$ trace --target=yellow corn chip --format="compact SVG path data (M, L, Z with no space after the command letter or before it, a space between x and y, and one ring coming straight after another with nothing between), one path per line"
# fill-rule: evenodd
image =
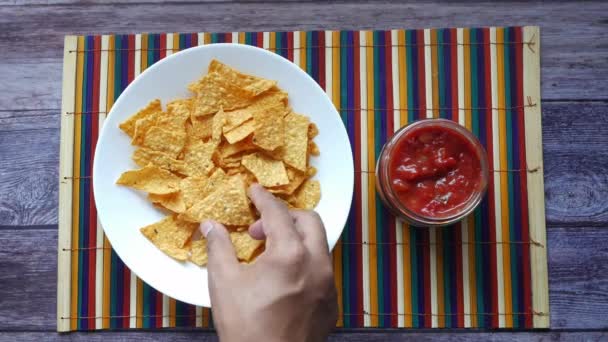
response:
M315 138L318 134L319 132L318 128L315 123L310 123L308 130L308 138L311 140Z
M161 243L156 246L160 249L160 250L169 256L176 260L180 261L184 261L188 260L189 256L189 253L187 249L183 248L179 248L169 245L165 243Z
M254 174L259 183L263 186L277 186L284 185L289 183L289 179L282 161L274 160L258 153L247 155L242 158L242 165Z
M208 260L207 249L207 240L203 238L199 240L192 241L191 252L190 260L194 263L200 266L205 266Z
M256 146L252 143L252 139L253 138L249 137L245 139L238 142L234 144L230 144L226 142L222 143L219 148L220 155L223 159L239 153L256 149Z
M309 141L308 150L309 154L314 156L318 156L320 155L320 151L318 147L315 142L311 141Z
M226 157L222 156L221 153L215 153L213 157L213 160L216 165L217 166L223 169L239 167L241 163L242 155L238 154Z
M205 197L209 194L215 190L228 180L228 178L226 174L223 170L218 168L212 173L207 182L204 186L203 189L204 194L205 192Z
M177 176L168 171L155 166L147 166L141 169L128 171L122 174L116 183L120 185L125 185L140 190L159 195L173 193L179 191L179 183L181 179Z
M138 166L143 167L147 166L150 164L166 169L173 172L177 172L181 173L184 172L185 165L183 161L174 159L168 155L162 152L156 151L146 148L138 148L134 153L132 157L133 160Z
M273 193L291 195L304 181L308 176L308 175L287 166L287 173L289 180L289 184L281 186L269 188L268 190Z
M198 117L215 113L222 108L226 111L244 107L251 103L255 95L233 83L229 83L218 72L211 72L195 83L190 85L189 89L197 94L193 103L193 113L195 117Z
M224 136L229 143L232 144L236 143L244 139L254 132L256 125L255 120L249 120L241 125L226 133L224 133Z
M309 178L314 176L315 174L316 176L317 170L316 168L311 166L312 167L308 167L306 174Z
M187 146L184 152L183 160L185 164L185 174L189 176L204 176L210 173L214 167L212 159L213 154L216 148L216 144L212 142L208 142L197 141L193 145Z
M225 115L222 109L221 109L213 116L212 123L211 135L211 139L215 144L219 145L223 131L222 129L224 125L226 120Z
M184 148L186 137L185 131L182 132L178 131L172 131L155 126L148 130L143 140L142 146L157 151L163 152L173 158L176 158Z
M250 93L251 95L256 96L268 90L276 85L276 81L269 80L241 73L230 67L216 60L211 60L208 71L210 73L218 73L225 81L235 85L242 89L243 89Z
M249 205L249 201L246 194L245 185L242 178L238 175L231 177L228 181L224 182L208 196L195 204L184 213L184 219L196 222L200 222L207 219L212 219L227 225L248 225L254 222L254 218Z
M285 118L285 143L283 147L283 161L287 164L305 173L307 164L308 133L309 121L307 117L294 113L290 113Z
M229 131L239 126L246 121L253 118L252 111L249 106L244 108L238 109L231 111L225 112L226 117L226 121L223 130L224 133Z
M212 135L212 124L214 116L209 115L198 118L193 116L191 118L191 130L189 134L197 138L202 139L209 139ZM188 126L187 127L188 130Z
M272 151L284 144L285 136L284 107L271 107L261 111L255 112L254 117L256 124L256 128L254 132L253 143L258 146L266 150Z
M186 208L190 208L193 204L199 200L204 198L209 193L205 193L204 189L209 177L204 176L193 176L191 177L187 177L181 180L180 184L181 194L183 198L184 204Z
M236 254L238 259L242 261L250 261L255 254L256 251L264 244L264 240L257 240L252 238L247 231L235 231L230 233L230 238L234 247Z
M254 111L255 111L270 107L275 107L279 106L284 108L286 111L288 100L288 94L275 86L270 89L262 94L258 96L256 96L252 104L247 107Z
M140 229L143 235L156 245L163 243L171 247L182 248L190 238L198 226L198 224L184 221L179 219L174 215L166 217L162 220L153 224L144 227Z
M186 208L184 198L181 192L178 192L164 195L152 194L148 194L148 199L154 204L158 204L163 207L175 213L181 213L185 212Z
M227 132L242 124L244 122L254 117L257 113L262 112L270 108L275 108L279 111L286 111L287 100L288 94L275 87L254 98L251 104L244 108L226 112L227 118L224 128L224 132Z
M315 180L307 180L298 190L295 195L295 207L303 209L313 209L318 203L320 199L321 195L320 189L320 185L319 181Z
M135 131L135 125L136 121L150 116L155 116L157 113L162 111L161 103L159 99L157 99L152 101L145 107L135 114L130 117L118 126L119 128L125 132L129 137L133 138Z
M158 112L137 120L135 122L134 128L134 132L131 143L133 145L141 145L143 142L145 136L148 131L152 127L156 124L158 120L158 116L163 113Z
M201 176L188 177L181 180L180 187L184 200L187 209L193 206L197 202L203 199L220 186L224 182L228 179L226 174L223 170L218 168L209 177Z
M191 108L191 99L178 99L180 100L175 100L167 104L167 112L159 115L158 120L158 125L165 129L173 131L180 131L180 132L185 130L185 124L187 120L190 116Z

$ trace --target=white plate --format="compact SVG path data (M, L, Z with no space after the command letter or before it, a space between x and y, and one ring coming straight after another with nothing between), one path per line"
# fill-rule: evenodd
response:
M114 249L127 266L144 281L164 294L181 301L201 306L210 306L207 282L207 270L188 262L180 263L163 254L139 232L139 228L162 219L164 215L150 204L143 193L114 184L122 172L138 168L131 159L134 148L130 143L130 138L119 129L118 125L153 99L160 98L164 106L171 99L188 96L187 85L205 74L210 61L214 58L243 72L278 81L278 85L289 93L289 101L294 111L307 115L319 127L319 135L314 139L321 152L321 156L312 158L310 163L318 169L316 177L321 183L322 197L316 209L325 223L329 247L333 248L339 238L348 216L353 190L353 162L351 149L344 125L330 100L316 82L297 66L286 59L268 51L250 46L234 44L212 44L188 49L170 56L154 64L133 81L120 96L112 108L101 132L96 149L93 173L94 194L99 218L106 234Z

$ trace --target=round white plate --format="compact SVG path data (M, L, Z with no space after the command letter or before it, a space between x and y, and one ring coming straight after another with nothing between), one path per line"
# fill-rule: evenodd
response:
M278 81L278 85L289 94L289 102L295 112L307 115L319 127L319 135L314 139L321 152L320 156L311 158L311 163L318 171L315 177L321 184L322 197L316 209L325 223L329 247L334 247L344 227L350 208L353 190L353 165L352 152L344 125L330 100L316 82L297 66L280 56L262 49L238 44L213 44L188 49L170 56L154 64L133 81L120 96L110 112L99 137L94 161L93 176L94 195L99 218L106 234L114 249L127 266L144 281L164 294L181 301L201 306L210 307L207 279L207 270L188 262L177 262L161 252L140 233L139 228L158 221L165 216L146 200L145 194L126 187L115 185L116 181L123 172L138 168L131 158L134 148L130 143L130 138L118 128L119 124L154 99L159 98L164 105L172 99L189 96L186 86L205 74L209 63L214 58L243 72Z

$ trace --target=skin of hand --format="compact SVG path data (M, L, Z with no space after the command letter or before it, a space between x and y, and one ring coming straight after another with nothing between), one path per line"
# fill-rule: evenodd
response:
M265 250L252 264L239 264L226 227L214 221L203 222L200 227L201 232L207 238L209 287L215 327L221 340L226 342L245 341L324 341L335 326L338 310L331 258L322 221L314 211L289 210L284 203L255 183L249 190L249 196L261 215L260 219L249 228L250 235L257 239L267 238Z

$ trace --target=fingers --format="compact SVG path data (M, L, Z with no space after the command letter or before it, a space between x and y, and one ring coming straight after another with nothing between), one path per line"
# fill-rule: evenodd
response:
M316 212L307 210L291 210L290 213L294 220L296 229L301 236L305 244L313 254L322 253L329 254L329 250L327 240L325 229L321 219Z
M262 240L266 239L266 236L264 232L262 222L261 220L258 220L252 224L248 229L249 235L253 238L257 240Z
M201 224L199 228L201 232L207 239L207 247L208 261L207 265L210 276L216 275L235 270L239 266L235 251L226 228L221 224L211 220L207 220Z
M290 242L299 241L298 235L295 231L293 221L288 209L285 204L280 201L258 184L253 184L249 190L249 196L261 215L261 220L264 234L267 236L268 247L272 247L275 243L280 244L284 242Z

